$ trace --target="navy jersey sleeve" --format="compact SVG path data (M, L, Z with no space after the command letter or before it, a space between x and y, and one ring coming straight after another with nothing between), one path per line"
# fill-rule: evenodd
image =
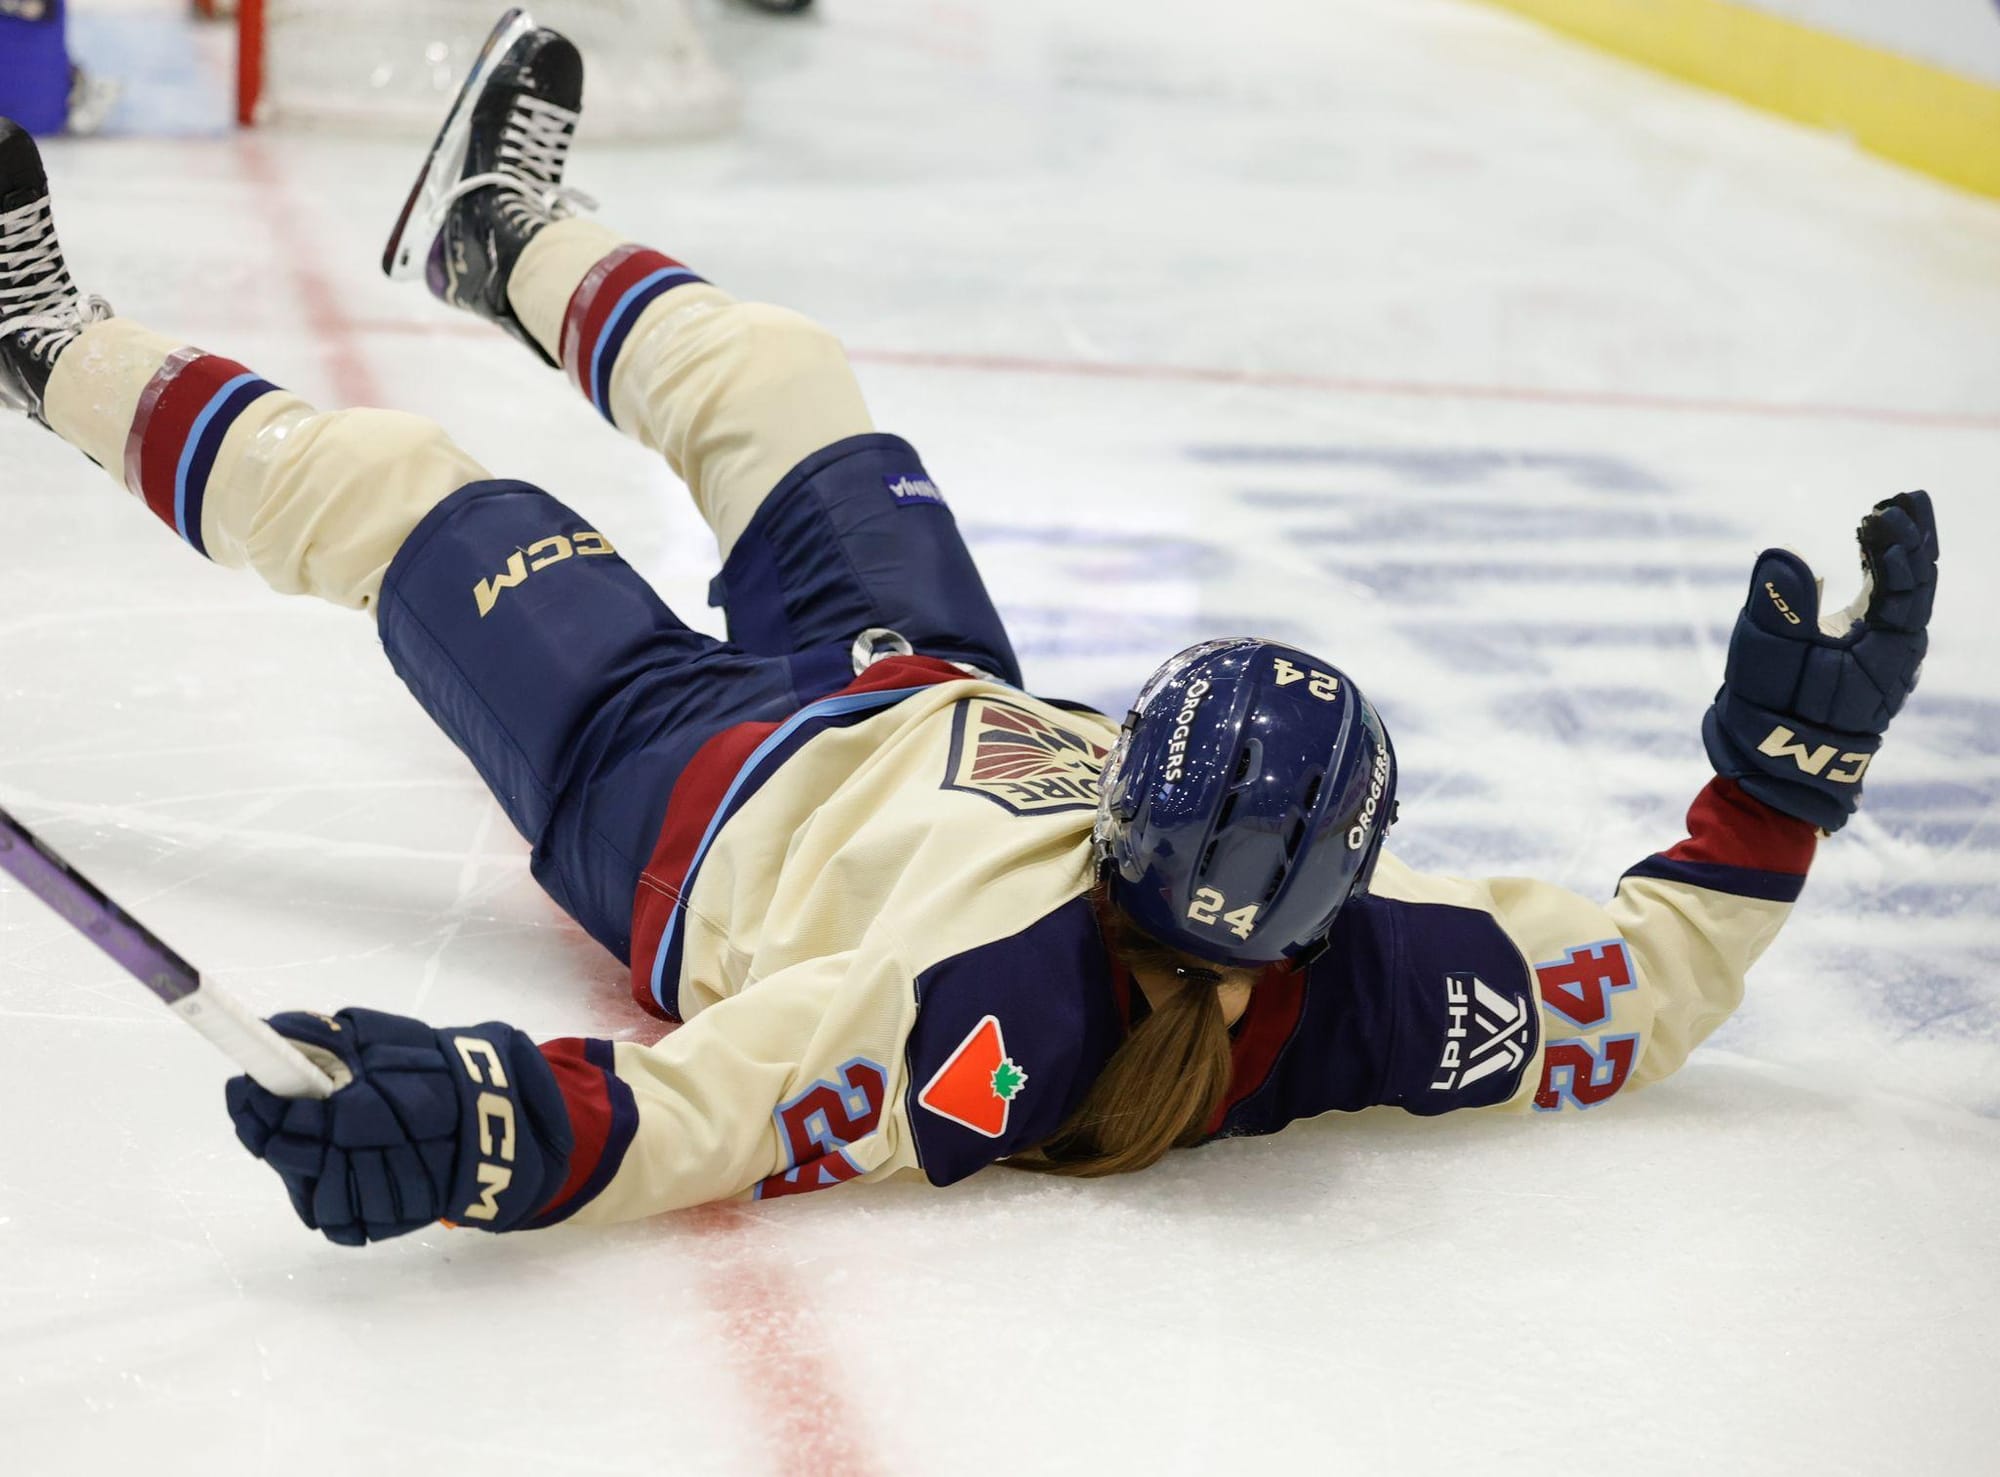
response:
M1424 1116L1502 1103L1515 1093L1539 1043L1535 997L1526 962L1489 913L1471 908L1370 897L1344 910L1327 950L1302 973L1260 983L1235 1041L1236 1081L1216 1128L1223 1135L1263 1134L1323 1112L1390 1104Z
M907 1110L919 1164L932 1184L947 1185L1050 1137L1080 1103L1125 1033L1109 960L1089 900L1080 896L1017 934L953 957L923 972L916 981L918 1014L907 1041Z

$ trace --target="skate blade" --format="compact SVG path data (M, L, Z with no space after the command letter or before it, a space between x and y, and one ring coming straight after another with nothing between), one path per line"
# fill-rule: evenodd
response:
M423 276L430 245L442 223L444 199L461 176L469 144L469 132L477 98L484 87L492 64L536 25L526 10L515 6L502 15L476 57L421 168L384 249L381 268L391 280L407 280Z

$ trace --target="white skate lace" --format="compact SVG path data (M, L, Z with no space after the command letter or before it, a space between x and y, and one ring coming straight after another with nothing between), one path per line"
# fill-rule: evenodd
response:
M49 361L87 325L111 317L111 307L102 297L79 295L62 259L47 195L0 216L0 340L19 334L27 351Z
M589 194L560 182L580 113L523 93L513 101L505 126L495 170L461 179L444 197L440 209L479 188L492 187L506 193L499 210L516 227L538 226L569 217L578 209L593 210L597 203Z

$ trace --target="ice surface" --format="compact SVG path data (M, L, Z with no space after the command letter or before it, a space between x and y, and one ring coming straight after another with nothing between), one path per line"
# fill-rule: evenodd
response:
M1540 874L1603 895L1624 867L1669 840L1705 771L1696 729L1753 556L1767 542L1799 546L1847 598L1853 522L1875 498L1918 484L1937 495L1947 555L1930 669L1740 1013L1677 1079L1574 1122L1344 1117L1186 1155L1122 1182L1056 1185L995 1170L949 1192L900 1185L510 1239L438 1230L358 1254L300 1232L272 1178L233 1144L210 1050L14 887L0 888L0 1462L11 1473L294 1473L1991 1473L2000 1253L1999 663L2000 209L1479 9L1439 0L826 0L816 22L727 17L717 44L749 89L741 136L672 152L581 151L576 173L616 221L732 287L821 317L850 343L881 424L913 437L967 526L1040 690L1118 705L1158 657L1196 636L1251 628L1323 649L1368 688L1395 727L1407 771L1398 848L1420 866ZM540 1034L647 1035L618 969L538 894L506 822L381 663L366 625L205 566L51 436L0 424L0 798L204 969L263 1008L361 1003L449 1022L502 1017ZM155 59L134 135L47 150L77 275L134 314L325 401L376 400L436 416L490 466L558 490L700 617L714 547L673 481L514 346L375 274L378 245L416 163L411 145L214 133L224 62L211 37L172 53L104 21L85 36ZM171 34L181 6L124 15Z

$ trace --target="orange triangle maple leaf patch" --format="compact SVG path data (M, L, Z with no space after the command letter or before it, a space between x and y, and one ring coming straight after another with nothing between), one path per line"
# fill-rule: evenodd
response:
M917 1096L919 1103L929 1111L989 1138L1000 1138L1006 1130L1012 1101L1027 1084L1027 1074L1007 1056L998 1018L988 1015L983 1017Z

